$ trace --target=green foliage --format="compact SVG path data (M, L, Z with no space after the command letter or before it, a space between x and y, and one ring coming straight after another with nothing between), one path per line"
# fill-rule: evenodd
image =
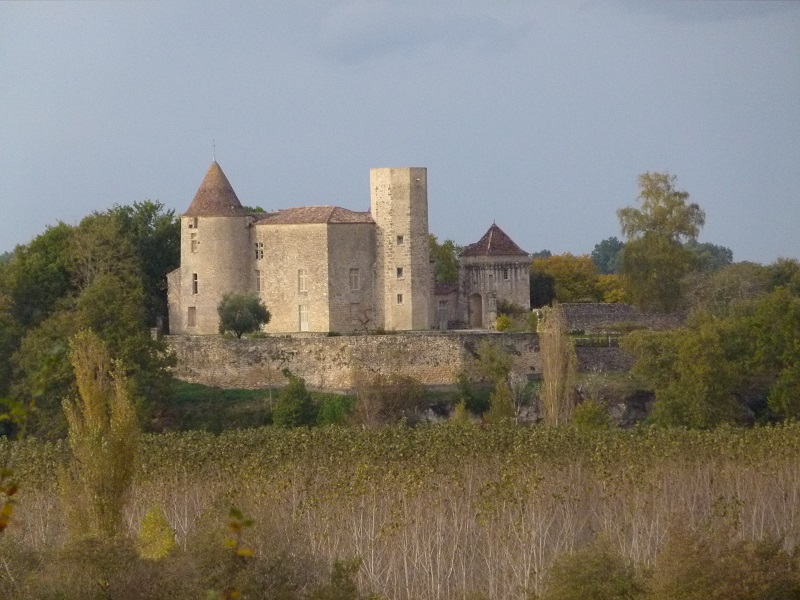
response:
M106 347L95 333L83 330L71 339L69 357L75 371L78 398L64 400L64 409L69 428L68 441L72 456L71 464L62 478L69 528L73 537L90 536L109 538L122 532L124 506L133 478L137 455L139 430L135 411L124 375L115 367Z
M245 333L258 331L262 325L269 323L271 315L264 304L255 293L230 293L225 295L218 306L219 321L219 332L223 334L230 331L239 339Z
M321 426L332 425L346 425L350 419L354 409L354 398L350 396L334 394L324 394L319 401L319 407L317 412L316 423Z
M535 333L538 331L538 324L539 320L537 311L531 311L528 315L526 322L527 322L527 327L528 331Z
M273 423L279 427L297 427L313 425L316 421L316 410L310 394L306 388L305 379L295 376L287 370L284 374L288 380L288 384L281 391L273 408Z
M738 303L726 310L726 316L718 316L709 312L698 313L685 327L667 332L631 332L622 345L637 358L633 373L649 382L656 393L656 402L650 419L655 423L668 426L711 427L724 423L737 423L765 417L767 402L773 414L780 418L798 417L797 386L797 366L800 362L800 298L791 294L783 287L752 300Z
M615 237L609 237L596 244L591 254L591 257L599 274L615 274L620 272L621 266L622 251L624 243L619 240Z
M446 240L440 244L434 234L429 234L430 252L430 257L434 264L434 275L436 283L457 284L459 275L459 264L458 257L463 248L457 245L451 240Z
M174 531L170 525L162 508L155 503L147 511L139 526L137 546L137 553L141 558L149 560L160 560L166 557L176 546Z
M541 271L537 270L532 267L530 274L530 303L532 308L540 308L552 304L556 294L555 289L555 280L553 276Z
M733 254L732 250L726 247L708 243L700 243L695 240L690 240L684 245L694 256L694 263L696 271L707 272L714 272L733 264Z
M497 331L501 331L501 332L505 331L513 325L513 320L508 316L504 314L499 314L496 320L496 327Z
M587 430L605 429L611 427L613 423L606 407L601 401L594 399L587 399L577 405L573 412L573 423L578 429Z
M66 350L69 338L82 328L93 328L108 346L111 353L123 362L123 369L130 378L137 403L145 399L159 400L167 394L165 370L172 362L163 343L151 339L148 327L155 313L165 314L152 305L166 302L165 276L177 263L177 223L171 213L163 214L161 204L147 202L89 215L76 227L60 224L15 250L10 261L0 269L0 298L10 299L10 306L0 302L0 392L11 389L16 397L35 404L31 425L33 434L49 436L63 435L65 429L60 410L60 400L75 388ZM13 366L13 382L9 386L8 375ZM12 317L9 323L4 318L4 313Z
M484 339L479 345L477 352L478 356L474 363L474 369L477 375L484 380L493 384L499 381L506 379L511 371L514 362L513 357L508 353L498 344Z
M489 409L489 401L488 394L483 392L483 390L477 390L466 373L462 372L458 374L457 381L458 394L459 402L463 403L472 414L481 415Z
M690 275L688 279L684 281L688 306L692 312L697 313L706 311L715 316L729 316L736 305L755 298L770 291L770 281L771 277L770 268L759 264L748 262L739 262L712 272L697 272Z
M552 279L554 286L554 300L561 303L570 302L576 302L597 301L601 299L597 286L597 271L594 263L589 255L576 256L569 253L555 255L544 258L534 258L531 267L531 274L542 274Z
M656 173L646 172L639 177L641 208L626 207L617 211L622 231L627 241L623 249L622 262L622 272L626 278L632 301L641 308L669 312L673 312L682 306L683 299L679 285L681 281L695 266L695 255L683 243L695 240L705 221L705 215L699 205L687 202L689 194L675 188L675 177L667 173Z
M28 328L36 325L48 316L54 309L58 300L66 296L72 289L68 260L68 250L73 232L73 227L60 222L57 226L51 227L25 246L18 246L13 253L11 259L2 269L3 276L0 283L11 299L12 315L22 328Z
M800 570L795 559L784 550L780 542L772 540L754 541L737 539L736 530L726 525L711 525L696 533L684 527L673 531L659 556L650 584L649 598L653 600L671 600L678 598L685 600L766 600L800 598Z
M167 298L166 275L180 265L180 220L176 218L173 210L166 210L162 203L148 200L123 206L116 205L107 212L108 216L115 221L123 237L131 243L141 276L144 295L143 305L148 324L154 324L157 317L167 315Z
M643 578L632 565L621 556L607 539L600 537L573 553L564 554L555 561L548 575L547 590L540 600L574 600L581 599L604 600L643 600L647 597Z
M499 425L505 423L513 423L516 419L516 413L513 402L511 391L505 381L501 379L496 383L489 402L490 407L487 416L488 422L493 425Z
M310 594L309 600L367 600L376 596L361 594L355 579L362 565L362 560L358 557L348 560L338 560L334 562L331 570L329 582L320 586Z

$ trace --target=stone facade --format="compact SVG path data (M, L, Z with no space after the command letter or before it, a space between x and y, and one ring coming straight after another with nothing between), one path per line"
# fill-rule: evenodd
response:
M370 170L370 212L357 212L335 206L309 206L252 214L245 210L218 164L213 162L187 211L181 218L181 267L168 275L169 324L171 334L213 334L219 332L217 308L224 295L233 292L256 292L273 315L265 333L328 332L347 333L378 329L397 331L441 329L461 321L477 328L494 328L497 298L505 298L529 309L528 256L494 224L478 243L468 246L462 258L462 281L454 289L440 295L433 281L430 259L428 225L427 170L423 168L390 168Z

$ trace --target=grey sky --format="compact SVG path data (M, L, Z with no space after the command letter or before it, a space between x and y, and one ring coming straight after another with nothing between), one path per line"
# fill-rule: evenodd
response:
M0 252L9 250L61 220L73 224L92 211L146 199L159 200L180 214L187 208L212 158L212 139L216 139L216 156L243 203L271 209L310 204L335 204L361 211L369 206L369 167L424 166L428 168L430 230L463 245L477 240L494 220L525 250L586 253L605 237L620 236L616 209L636 202L638 173L669 170L708 214L700 240L731 247L735 260L773 261L779 256L800 259L800 3L736 2L424 2L184 2L0 3Z

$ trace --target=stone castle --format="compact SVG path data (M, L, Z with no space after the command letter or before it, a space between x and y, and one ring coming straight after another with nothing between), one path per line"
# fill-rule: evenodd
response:
M429 249L427 174L426 168L383 168L370 170L370 211L358 212L336 206L308 206L264 212L250 212L244 208L218 163L214 160L188 209L181 217L181 266L168 275L169 325L172 334L213 334L218 332L218 306L224 295L233 292L256 292L273 316L264 329L267 333L324 332L352 333L378 329L402 331L444 329L458 325L480 330L494 328L498 301L505 300L529 309L529 255L518 246L494 223L479 241L466 247L460 257L459 284L435 284Z

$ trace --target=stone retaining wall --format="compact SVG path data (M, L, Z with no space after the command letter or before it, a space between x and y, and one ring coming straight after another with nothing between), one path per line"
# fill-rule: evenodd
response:
M388 373L398 372L414 377L427 386L447 386L455 384L459 372L474 373L473 363L481 342L487 340L501 345L504 350L514 356L514 372L533 378L541 373L538 335L529 333L505 334L486 332L448 332L439 334L430 333L359 336L343 336L271 337L236 340L213 336L172 335L165 338L177 357L176 378L215 387L253 389L285 384L285 379L281 372L285 367L305 379L310 388L330 390L348 390L352 388L354 374L360 371Z

